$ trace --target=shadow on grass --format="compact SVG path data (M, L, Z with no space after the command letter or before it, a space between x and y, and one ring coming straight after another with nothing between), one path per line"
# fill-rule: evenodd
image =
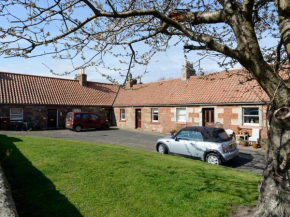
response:
M46 217L60 217L65 216L74 217L78 217L82 216L73 204L71 204L69 200L55 188L54 184L47 178L35 167L32 164L19 150L16 146L15 143L23 141L20 139L4 135L0 135L0 157L5 174L11 187L12 194L16 207L18 213L20 217L24 216L25 217ZM6 150L12 150L10 155L3 163L2 161L5 157Z

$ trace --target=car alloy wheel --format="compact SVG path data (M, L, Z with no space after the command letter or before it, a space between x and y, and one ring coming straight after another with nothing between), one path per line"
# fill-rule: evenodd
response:
M75 130L77 131L75 132L79 132L83 129L82 128L81 126L76 126Z
M221 163L220 158L215 154L208 154L206 158L206 161L211 164L220 165Z
M167 147L166 149L165 145L161 144L158 146L158 152L162 154L167 154Z

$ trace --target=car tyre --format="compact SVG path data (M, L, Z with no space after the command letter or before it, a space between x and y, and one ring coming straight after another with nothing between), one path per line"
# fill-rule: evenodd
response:
M221 164L221 160L219 156L218 155L214 153L211 153L207 155L206 158L206 162L212 164L219 165Z
M83 128L79 125L75 127L75 131L77 132L80 132L82 129Z
M161 154L168 154L168 150L166 146L164 144L160 144L158 147L158 152Z

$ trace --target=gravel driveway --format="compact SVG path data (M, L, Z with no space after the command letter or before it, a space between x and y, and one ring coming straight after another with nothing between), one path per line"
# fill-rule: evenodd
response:
M0 131L0 134L11 135L23 135L41 137L45 137L60 138L77 140L97 142L127 146L151 151L155 151L155 143L157 139L168 135L163 134L159 133L146 132L141 130L127 130L115 128L110 129L105 131L84 131L77 133L73 131L67 130L61 130L39 131ZM262 174L263 169L265 162L264 158L265 154L265 151L260 149L255 150L251 147L240 147L240 155L235 161L227 163L224 165L232 168L250 172L258 174Z

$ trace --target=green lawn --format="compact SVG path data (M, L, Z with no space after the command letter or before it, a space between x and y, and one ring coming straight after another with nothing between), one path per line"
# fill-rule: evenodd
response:
M12 189L12 193L20 216L34 217L83 216L101 217L106 216L112 217L117 216L142 216L146 217L153 216L195 216L228 216L233 209L240 205L250 206L255 204L258 196L257 189L258 176L248 173L235 170L221 166L216 166L195 160L174 156L166 155L125 147L108 145L96 143L60 139L19 136L9 136L0 135L0 155L2 159L5 152L12 149L11 155L6 159L2 165Z

